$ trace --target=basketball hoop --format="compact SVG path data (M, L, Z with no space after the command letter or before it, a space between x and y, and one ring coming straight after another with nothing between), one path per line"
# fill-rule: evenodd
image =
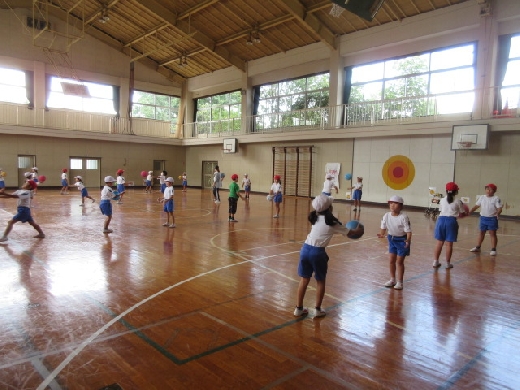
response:
M473 143L474 142L468 141L461 141L457 142L459 149L470 149L472 147Z
M337 4L333 4L333 5L329 13L331 15L336 18L338 18L345 10L346 9L342 7Z

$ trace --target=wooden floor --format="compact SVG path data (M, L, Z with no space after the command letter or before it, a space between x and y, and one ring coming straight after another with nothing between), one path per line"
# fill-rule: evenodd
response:
M381 218L387 207L367 206L359 213L367 233L359 240L335 237L327 251L330 257L325 300L326 318L293 318L298 281L297 268L300 248L311 226L306 219L311 204L309 199L285 197L280 218L274 220L272 205L263 195L252 195L249 202L239 201L236 224L227 222L227 193L223 193L221 205L214 205L210 190L175 191L176 229L164 228L165 216L157 199L161 193L147 194L137 189L129 191L122 205L114 204L113 235L102 235L103 218L96 202L81 209L79 191L60 196L58 191L40 189L32 213L48 237L42 240L33 238L35 232L26 224L16 224L6 245L0 246L0 389L101 389L116 383L124 390L147 389L520 389L520 221L500 220L498 256L489 256L489 239L486 235L481 255L469 252L477 237L478 217L474 216L460 220L459 241L454 245L453 269L432 269L434 222L425 218L421 210L406 210L413 224L412 254L406 261L404 290L399 291L382 287L388 279L387 241L376 238ZM0 198L0 227L16 212L16 200ZM334 212L344 222L354 218L351 204L337 203ZM306 304L313 308L315 289L307 291ZM99 191L91 189L89 193L98 199Z

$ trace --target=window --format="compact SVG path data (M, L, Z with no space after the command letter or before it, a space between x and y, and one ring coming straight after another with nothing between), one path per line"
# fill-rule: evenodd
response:
M323 119L323 111L318 109L329 106L329 73L323 73L304 77L292 80L287 80L272 84L260 86L259 91L259 105L256 113L255 126L256 130L271 128L307 125L314 126L320 123Z
M507 69L502 84L502 88L501 90L503 106L510 108L516 108L520 107L520 34L511 37L511 44L509 52L509 58L507 64Z
M21 104L28 104L29 100L27 99L26 84L26 75L24 71L10 69L0 68L0 101Z
M196 114L197 130L199 134L204 133L231 133L240 131L241 127L241 101L242 97L240 91L231 92L197 99L197 110Z
M132 117L137 118L144 118L171 122L170 131L174 133L177 125L180 103L180 98L178 97L153 93L140 91L134 91L132 102Z
M79 159L71 158L70 161L70 166L71 170L78 170L83 169L83 159Z
M115 114L113 99L113 86L87 82L81 82L76 80L51 77L51 86L47 104L49 108L61 108L94 113ZM63 92L62 82L69 84L84 85L88 90L90 97L70 95Z
M468 44L463 46L451 47L396 59L391 59L376 63L354 67L352 71L351 83L352 87L348 104L373 102L380 115L392 118L400 116L421 116L439 114L471 112L473 107L475 82L475 44Z

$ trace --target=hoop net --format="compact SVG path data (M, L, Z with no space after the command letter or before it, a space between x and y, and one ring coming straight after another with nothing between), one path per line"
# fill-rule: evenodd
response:
M336 18L338 18L345 10L346 9L342 7L337 4L333 4L333 5L329 13L331 15Z
M460 141L458 142L457 142L459 149L470 149L473 144L473 142L469 141Z

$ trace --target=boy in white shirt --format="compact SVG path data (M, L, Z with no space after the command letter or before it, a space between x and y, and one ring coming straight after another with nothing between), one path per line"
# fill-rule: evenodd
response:
M168 218L167 222L162 225L171 228L176 228L174 214L173 215L174 210L174 199L173 201L174 191L173 184L174 180L172 176L165 179L166 188L163 193L163 199L161 200L163 204L163 211L167 213L167 218ZM171 215L172 221L170 225L170 217Z
M503 208L502 201L495 194L497 187L495 184L490 183L485 186L486 195L479 198L474 206L470 211L470 213L475 211L480 207L481 208L480 215L480 233L477 239L477 245L469 251L474 252L481 252L481 245L484 239L486 231L489 231L492 247L490 253L491 256L496 256L497 252L496 249L498 240L496 233L498 229L498 217L501 213Z
M104 228L103 233L106 234L112 233L114 231L108 228L112 218L112 204L111 202L114 197L112 188L111 188L113 184L116 180L111 176L106 176L104 179L105 185L101 192L100 201L99 207L102 213L102 214L106 216L104 224Z
M338 194L339 188L335 185L334 181L334 177L332 174L328 173L327 175L326 173L326 179L324 183L322 192L324 195L331 196L332 194L332 189L335 189L336 194Z

